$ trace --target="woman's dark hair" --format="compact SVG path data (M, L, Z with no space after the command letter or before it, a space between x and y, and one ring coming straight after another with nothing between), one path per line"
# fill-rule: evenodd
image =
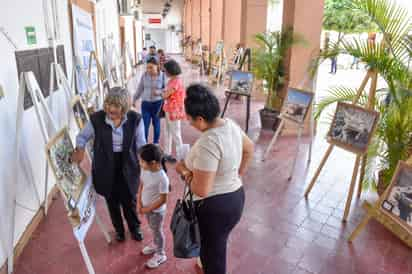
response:
M182 72L179 63L174 60L168 60L163 66L166 72L171 75L173 76L177 76L181 74Z
M193 118L201 117L209 123L213 122L219 115L220 111L220 107L219 102L217 98L213 93L210 88L204 85L200 84L192 84L187 88L186 92L185 105L185 112Z
M166 160L162 151L158 145L152 144L146 144L141 147L138 152L139 155L142 160L149 163L153 162L161 163L162 167L166 173L167 171L166 164Z
M146 63L149 64L157 65L158 67L159 64L157 60L155 59L157 58L152 57L148 59Z

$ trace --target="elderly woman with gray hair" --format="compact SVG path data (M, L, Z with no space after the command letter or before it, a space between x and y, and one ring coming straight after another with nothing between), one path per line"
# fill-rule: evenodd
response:
M129 94L126 90L119 87L111 88L105 98L104 105L104 110L98 111L94 113L90 116L90 120L78 135L76 139L76 148L72 156L72 160L79 163L83 160L85 151L86 144L93 139L92 180L97 193L105 197L112 222L116 232L116 239L119 241L125 241L125 233L121 211L122 210L132 237L134 240L141 241L143 238L140 228L140 223L136 211L136 195L139 183L140 171L138 156L138 149L146 143L144 128L140 114L129 110L130 106L130 98Z

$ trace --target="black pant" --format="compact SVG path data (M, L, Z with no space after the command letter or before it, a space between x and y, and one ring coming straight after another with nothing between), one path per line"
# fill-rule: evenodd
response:
M200 229L201 243L200 257L205 274L226 274L226 253L228 236L237 223L240 221L245 201L245 194L242 186L240 189L234 192L213 196L200 201L196 201L197 215Z
M121 209L123 210L123 214L127 222L130 233L135 233L138 228L139 228L140 224L136 211L136 195L132 194L129 189L122 173L122 157L121 153L114 153L115 165L115 182L113 186L112 192L110 196L105 198L106 200L112 223L117 233L124 235L125 231L124 229L122 216Z
M331 60L331 71L329 72L336 74L337 70L337 57L332 57Z

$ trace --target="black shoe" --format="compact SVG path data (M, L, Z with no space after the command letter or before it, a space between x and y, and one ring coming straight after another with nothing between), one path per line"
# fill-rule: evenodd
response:
M116 241L119 242L123 242L125 241L125 237L124 233L116 233Z
M131 236L133 240L138 241L142 241L143 239L143 235L140 229L141 228L137 228L134 232L131 232Z

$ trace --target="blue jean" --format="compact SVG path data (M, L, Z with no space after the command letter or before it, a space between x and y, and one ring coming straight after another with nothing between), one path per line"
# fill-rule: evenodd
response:
M154 131L154 138L153 143L157 144L159 143L160 135L160 119L158 116L158 114L162 105L163 100L153 101L155 102L144 101L142 102L141 107L142 116L144 124L145 130L145 135L147 142L148 140L149 130L151 121L153 123Z

